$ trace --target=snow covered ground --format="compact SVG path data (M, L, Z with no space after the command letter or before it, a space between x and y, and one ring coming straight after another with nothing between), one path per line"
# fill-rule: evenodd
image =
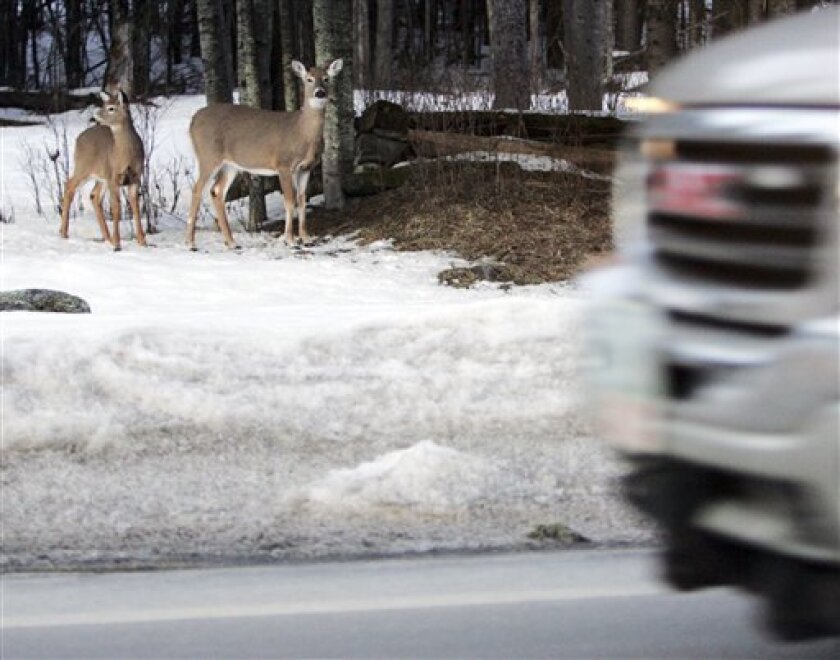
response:
M144 250L133 242L126 222L123 251L116 254L100 241L90 204L72 220L70 240L58 239L58 214L37 215L25 163L25 143L40 145L50 132L38 127L0 129L0 207L15 223L1 225L0 289L53 288L81 296L91 304L90 316L2 312L2 566L7 569L87 563L168 563L197 559L247 560L263 557L295 558L519 546L535 525L562 522L598 542L632 542L650 539L650 531L615 496L615 479L622 469L591 432L581 410L579 323L586 296L572 288L557 286L456 290L438 285L435 273L459 260L444 253L397 253L384 243L361 248L346 237L329 237L311 250L290 250L272 236L236 234L243 250L227 251L207 221L197 237L201 252L191 253L183 245L186 189L178 208ZM185 126L201 99L181 98L160 113L153 167L162 168L180 153L192 161ZM71 141L84 128L87 114L65 115Z

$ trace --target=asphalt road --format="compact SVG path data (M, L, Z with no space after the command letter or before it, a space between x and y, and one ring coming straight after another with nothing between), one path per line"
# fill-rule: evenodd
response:
M726 589L688 595L672 593L657 581L654 555L647 551L594 550L539 553L480 555L129 573L81 574L15 574L2 577L2 658L146 658L289 657L720 658L840 658L839 642L782 645L765 638L755 627L756 609L753 600Z

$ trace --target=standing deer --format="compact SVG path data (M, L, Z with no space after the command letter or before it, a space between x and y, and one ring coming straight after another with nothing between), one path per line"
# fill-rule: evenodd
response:
M216 212L216 219L228 248L236 248L225 211L226 194L238 170L264 176L277 175L282 189L286 214L284 238L288 245L294 244L293 219L297 208L300 239L304 244L311 242L306 227L306 189L312 168L319 162L323 148L324 113L327 100L326 82L338 74L344 62L337 58L326 69L315 67L308 69L298 61L292 61L293 72L303 81L304 99L300 110L292 112L269 111L235 104L212 104L198 111L191 120L190 135L197 158L199 173L194 186L187 230L187 245L194 251L197 213L209 181Z
M98 124L82 132L76 140L73 172L66 184L62 205L60 236L67 239L69 232L69 217L70 207L78 187L92 177L97 180L90 195L104 241L111 243L115 251L121 250L119 225L121 218L120 188L127 185L137 241L142 247L147 245L140 218L139 201L139 185L144 163L144 150L142 142L132 122L127 97L123 91L117 90L116 94L101 92L103 105L92 118ZM113 224L113 236L109 233L102 205L102 199L106 188L110 195L110 212Z

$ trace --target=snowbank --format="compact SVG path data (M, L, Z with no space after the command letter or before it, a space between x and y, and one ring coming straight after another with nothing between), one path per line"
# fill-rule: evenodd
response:
M534 524L562 521L597 541L642 539L647 533L615 497L613 479L621 472L607 449L591 437L580 411L577 326L584 301L572 288L545 286L502 290L490 284L469 291L438 286L436 272L460 260L443 253L396 253L383 243L361 248L348 240L331 238L309 250L290 250L272 236L249 236L238 230L242 251L226 251L217 232L200 231L198 254L183 247L183 203L144 250L125 237L123 252L115 253L98 241L95 218L88 207L75 218L68 241L57 238L58 216L39 217L33 210L31 184L15 162L24 142L44 138L43 127L3 129L2 202L15 207L15 224L1 225L0 288L58 288L88 300L92 314L67 316L14 312L1 315L3 386L2 412L3 562L7 568L119 562L159 563L198 558L302 557L520 545ZM199 101L186 97L168 107L159 121L160 159L185 154L186 124ZM84 114L67 118L73 132L84 128Z

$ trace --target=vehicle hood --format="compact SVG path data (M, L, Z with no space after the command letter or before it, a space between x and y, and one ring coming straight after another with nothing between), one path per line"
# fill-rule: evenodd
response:
M721 39L685 57L664 70L652 81L651 94L684 105L782 105L839 106L840 99L840 7L831 7L773 21Z

